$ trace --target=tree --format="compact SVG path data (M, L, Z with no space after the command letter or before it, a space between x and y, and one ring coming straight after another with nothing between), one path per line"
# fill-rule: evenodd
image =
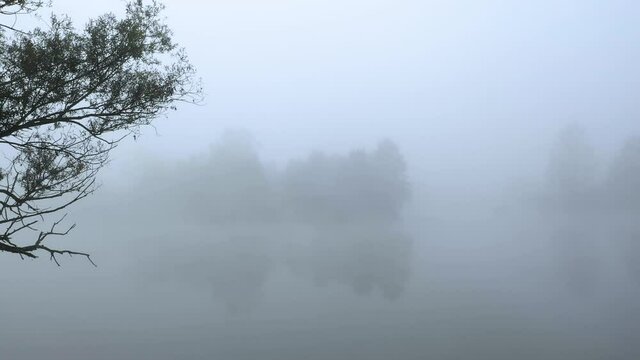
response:
M640 226L637 219L640 208L640 195L638 191L640 187L640 136L636 135L628 138L623 145L614 159L606 183L606 192L609 202L608 214L609 238L611 242L616 242L619 249L621 262L625 265L628 272L636 282L640 280L640 265L637 260L640 249Z
M0 15L16 15L30 13L43 6L43 1L39 0L0 0ZM12 26L4 25L0 25L2 27L16 31L19 31Z
M284 172L285 196L295 215L302 220L322 224L326 222L367 222L388 223L396 220L409 196L409 185L406 179L405 162L396 145L388 139L379 143L375 151L353 151L347 155L337 155L331 156L316 152L304 160L292 161Z
M209 153L170 165L163 161L147 161L144 167L155 167L145 172L145 176L141 178L133 190L137 205L154 207L167 209L160 214L153 213L153 221L170 221L178 217L191 226L206 224L227 227L251 228L257 229L259 224L273 223L278 219L280 210L277 195L268 176L269 169L261 160L255 148L252 136L243 131L225 131L217 141L211 144ZM145 214L149 211L140 209L140 214ZM163 197L158 197L157 193L164 193Z
M585 130L580 126L576 124L563 128L552 150L547 173L550 199L546 213L548 222L552 225L552 233L560 254L559 258L566 286L570 290L583 296L594 291L598 280L600 261L600 254L598 250L598 230L602 219L599 186L597 176L597 165L595 149L589 142Z
M76 30L68 17L52 17L49 30L37 29L26 32L9 25L0 25L0 147L3 157L0 161L0 250L25 257L36 258L39 252L48 253L57 264L56 254L84 255L90 260L89 254L68 250L59 250L47 246L45 240L52 235L66 235L74 226L59 231L63 215L53 222L49 219L96 190L96 173L107 163L109 153L128 135L137 135L142 127L175 106L176 101L196 101L200 91L194 76L194 70L182 50L172 40L172 33L160 17L163 6L155 2L145 4L139 0L128 4L124 18L119 19L112 14L106 14L88 22L82 31ZM25 0L0 0L0 15L22 14L34 11L43 5L41 1Z
M640 136L635 136L628 139L620 150L613 162L607 183L609 189L609 193L615 203L616 207L631 211L636 210L640 207L640 196L637 191L640 187Z
M283 175L283 192L286 204L290 207L291 219L301 224L308 224L313 230L307 257L300 261L291 263L293 270L311 277L317 285L323 285L333 282L347 285L360 295L369 295L378 290L387 298L394 299L401 295L410 273L410 257L412 242L403 232L399 223L403 209L410 197L410 191L405 162L397 146L391 140L384 140L372 151L354 151L344 155L327 155L316 152L306 159L290 162Z
M597 185L596 177L597 165L594 149L588 141L585 130L577 124L573 124L564 128L561 132L552 150L547 171L548 183L551 193L557 201L559 206L565 210L573 210L584 208L585 203L591 201Z

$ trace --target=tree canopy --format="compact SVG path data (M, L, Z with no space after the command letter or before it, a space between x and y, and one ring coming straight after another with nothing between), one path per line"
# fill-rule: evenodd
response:
M77 30L69 17L53 16L47 29L38 28L26 32L9 25L0 26L0 147L3 157L0 164L0 251L36 258L38 252L48 253L55 262L58 254L77 254L89 257L86 253L50 248L45 241L50 235L65 235L74 226L60 230L61 212L70 205L92 193L96 188L96 174L107 162L109 153L128 135L137 134L142 127L175 106L176 101L196 101L200 91L194 76L194 69L181 49L173 42L171 30L164 24L161 17L162 5L155 2L146 4L139 0L128 4L123 19L110 13L91 20L81 30ZM0 0L0 15L13 15L29 13L44 5L41 1L19 0Z
M338 155L332 156L317 152L302 160L294 161L286 168L284 185L288 201L297 217L316 223L335 222L394 222L409 196L404 160L395 144L388 139L379 143L373 152L353 151L345 156Z

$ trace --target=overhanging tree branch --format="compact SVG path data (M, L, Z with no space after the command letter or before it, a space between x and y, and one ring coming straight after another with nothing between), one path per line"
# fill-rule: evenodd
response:
M96 191L95 177L100 169L107 164L109 154L122 140L174 107L176 101L197 102L201 93L198 82L194 80L194 70L181 49L171 40L171 31L160 19L162 6L154 1L147 5L139 0L128 3L126 16L120 20L110 13L90 21L82 31L76 31L67 17L53 17L49 30L36 29L27 33L13 31L9 36L0 29L0 154L4 157L0 161L0 251L36 259L36 252L45 252L58 264L57 255L82 255L91 260L88 254L69 250L54 249L44 244L48 236L66 236L73 226L64 231L56 231L62 218L43 231L50 217ZM0 16L30 13L44 4L38 0L0 0Z

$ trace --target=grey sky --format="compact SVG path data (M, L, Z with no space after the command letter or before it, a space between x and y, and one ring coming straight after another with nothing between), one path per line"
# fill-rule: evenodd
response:
M204 107L185 107L156 124L161 137L149 136L135 147L154 149L174 144L171 154L184 154L205 148L212 138L228 127L248 129L261 141L263 155L281 160L299 152L317 148L345 150L354 146L368 146L383 136L397 139L410 157L422 158L432 176L463 172L470 162L480 163L503 176L514 170L523 155L539 162L538 155L550 143L550 136L567 123L584 123L600 145L614 147L628 132L638 132L636 97L640 81L636 64L640 61L639 28L640 5L633 1L347 1L241 0L237 1L168 1L166 14L178 41L185 46L203 81L206 97ZM99 1L89 8L79 7L75 1L57 0L54 9L79 19L122 7L122 1ZM503 145L521 150L504 152ZM437 159L447 158L446 166Z

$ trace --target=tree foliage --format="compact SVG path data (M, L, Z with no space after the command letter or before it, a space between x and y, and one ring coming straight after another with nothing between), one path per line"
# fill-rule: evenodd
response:
M292 162L286 169L284 185L289 205L293 208L293 212L299 218L321 224L328 222L393 222L409 197L404 160L395 144L388 139L379 143L373 152L353 151L345 156L332 156L317 152L306 159Z
M59 221L44 229L50 217L96 190L95 174L107 163L109 153L124 138L139 131L140 127L149 124L168 109L173 109L176 101L195 101L200 92L193 78L194 70L182 50L173 42L171 30L161 21L161 4L136 1L128 4L124 18L120 19L112 14L106 14L88 22L82 31L77 31L68 17L52 17L49 28L23 32L8 26L0 29L0 147L3 157L0 168L0 250L34 258L38 251L47 251L56 262L56 254L88 254L49 248L44 241L49 235L63 235L69 232L56 230ZM0 0L0 15L30 13L44 4L39 1L19 0Z
M138 228L146 239L153 239L154 253L145 250L136 263L145 264L144 255L148 256L150 279L208 284L213 290L213 296L233 312L248 310L258 302L269 278L278 268L288 270L298 278L318 286L345 286L361 296L382 296L390 300L402 295L411 273L411 252L414 242L405 230L403 216L410 199L410 188L405 161L399 148L390 140L381 141L374 149L334 154L318 152L289 161L282 167L261 159L254 139L246 132L230 130L211 146L209 153L172 163L163 158L145 160L138 182L123 197L132 203L118 213L120 222L136 221L127 227L133 235ZM185 261L174 261L171 269L166 268L162 259L177 258L183 252ZM148 248L148 241L139 241L137 246ZM121 209L122 202L112 205Z

